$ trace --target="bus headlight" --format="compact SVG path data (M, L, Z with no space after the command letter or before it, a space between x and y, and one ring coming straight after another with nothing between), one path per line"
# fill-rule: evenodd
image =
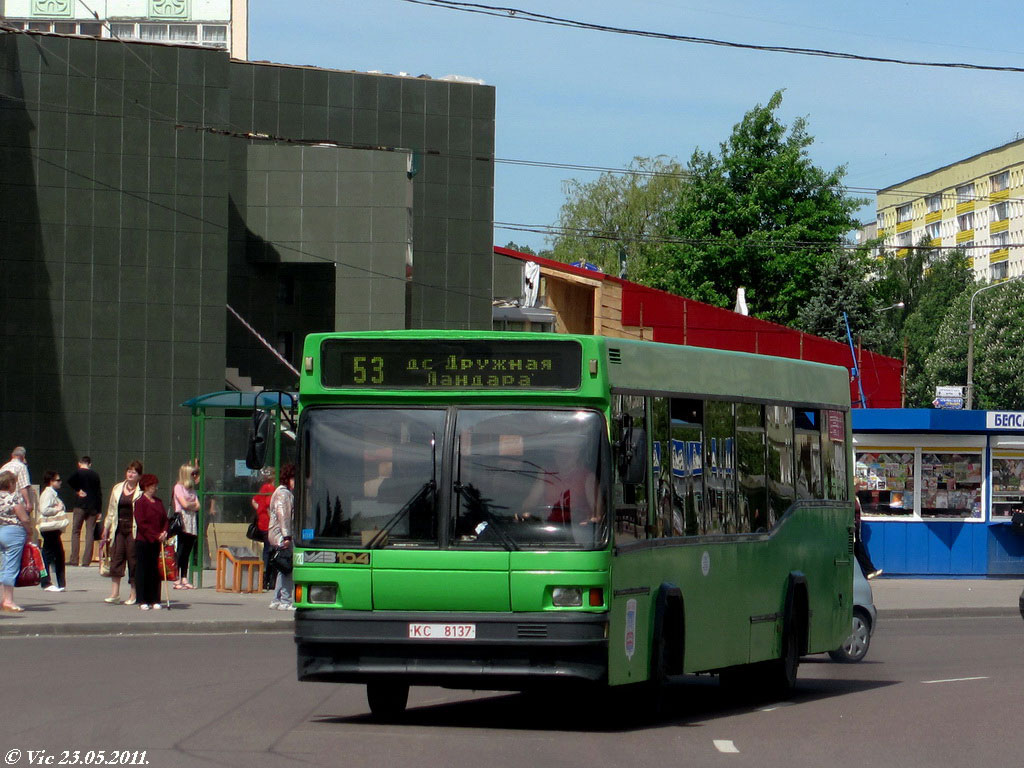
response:
M312 604L334 604L337 599L337 585L313 584L308 586L308 602Z
M558 607L578 607L582 606L583 598L583 590L579 587L554 587L552 590L552 605Z

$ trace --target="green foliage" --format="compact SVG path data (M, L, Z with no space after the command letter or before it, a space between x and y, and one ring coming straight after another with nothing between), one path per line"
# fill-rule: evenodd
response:
M831 254L822 266L812 285L811 295L799 310L795 326L806 332L845 343L847 339L843 313L848 315L851 333L865 347L874 351L891 353L897 345L895 334L885 321L880 321L879 304L869 277L874 265L870 256L863 250L838 250Z
M937 386L966 384L968 342L967 333L970 293L965 291L955 298L937 329L931 351L924 360L922 373L912 379L908 377L908 407L930 407Z
M646 271L648 263L666 229L666 220L685 183L683 168L676 159L659 156L653 158L635 157L628 167L633 173L604 173L596 180L586 184L572 179L563 183L567 197L559 215L559 226L564 232L554 240L551 258L568 263L581 260L594 263L607 273L619 275L621 250L627 258L627 276L634 280Z
M976 289L972 270L964 253L955 251L940 254L931 250L924 254L930 265L913 287L905 293L907 306L902 315L904 321L894 331L905 340L907 351L906 386L908 407L929 407L934 397L934 385L957 384L966 380L966 376L948 381L933 381L927 370L926 362L937 348L943 324L954 309L958 298ZM888 272L898 271L899 265L890 265ZM940 364L936 360L931 364L934 371ZM895 261L899 257L888 257ZM962 360L966 359L966 348Z
M537 252L527 245L520 245L513 241L509 241L504 247L508 249L532 255L537 255Z
M758 105L748 112L716 155L695 150L688 167L691 174L674 213L674 238L686 242L666 245L643 277L650 285L721 306L732 306L737 287L745 286L748 304L756 316L782 323L791 323L811 296L816 277L846 233L858 225L852 213L866 201L847 197L841 185L845 172L844 166L828 172L812 164L807 151L813 142L803 118L797 118L789 129L774 115L783 98L780 90L764 106Z
M1024 407L1024 283L1015 281L1000 284L975 296L974 307L975 336L974 341L974 408L993 410L1018 410ZM985 285L973 285L956 297L940 325L933 348L924 363L924 374L917 383L914 407L927 407L933 398L935 385L966 384L968 363L968 332L971 296Z
M992 410L1019 410L1024 408L1024 283L1012 282L977 295L975 314L978 314L978 302L984 301L984 322L978 324L974 348L975 356L974 379L975 392L974 407Z

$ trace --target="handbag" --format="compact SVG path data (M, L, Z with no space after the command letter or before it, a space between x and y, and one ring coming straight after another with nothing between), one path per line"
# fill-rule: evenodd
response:
M69 525L69 520L66 512L61 512L51 516L45 516L41 518L38 526L39 532L62 531Z
M99 573L101 577L110 577L111 571L111 561L110 548L105 540L100 544L99 563Z
M45 572L42 555L38 547L34 543L26 542L23 549L20 569L15 582L15 587L30 587L39 585L42 576Z
M164 545L161 550L158 561L158 568L161 579L167 581L178 581L178 570L176 562L175 551L170 545Z
M245 534L247 539L258 542L266 542L266 532L259 529L257 521L254 519L249 525Z
M185 531L183 515L180 511L173 513L170 517L166 536L168 539L172 538Z
M273 550L270 557L270 561L274 568L282 574L287 575L293 571L292 547L280 547Z

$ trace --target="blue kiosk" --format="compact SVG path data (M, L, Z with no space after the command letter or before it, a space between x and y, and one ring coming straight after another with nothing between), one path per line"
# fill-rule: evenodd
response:
M874 563L888 575L956 577L1024 576L1024 533L1010 524L1014 510L1024 510L1024 412L911 409L856 409L852 411L855 489L863 510L863 537Z

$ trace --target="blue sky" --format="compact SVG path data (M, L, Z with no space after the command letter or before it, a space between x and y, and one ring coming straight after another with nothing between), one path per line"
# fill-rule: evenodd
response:
M828 168L846 164L848 185L874 190L1023 136L1024 74L913 67L748 51L581 31L413 5L399 0L250 0L250 59L350 70L476 77L497 88L496 157L624 168L634 156L666 154L685 162L696 148L716 150L748 108L766 101L775 89L786 89L780 115L788 124L796 115L808 118L814 162ZM945 0L840 3L801 0L689 2L685 0L504 0L511 7L601 24L750 43L827 49L883 57L1024 67L1024 43L1019 34L1024 15L1020 0L991 0L974 6ZM597 174L497 164L495 176L495 221L532 225L554 225L564 196L562 182L569 177L589 181ZM517 242L544 248L545 236L495 228L494 243ZM873 205L861 210L862 219L873 219Z

